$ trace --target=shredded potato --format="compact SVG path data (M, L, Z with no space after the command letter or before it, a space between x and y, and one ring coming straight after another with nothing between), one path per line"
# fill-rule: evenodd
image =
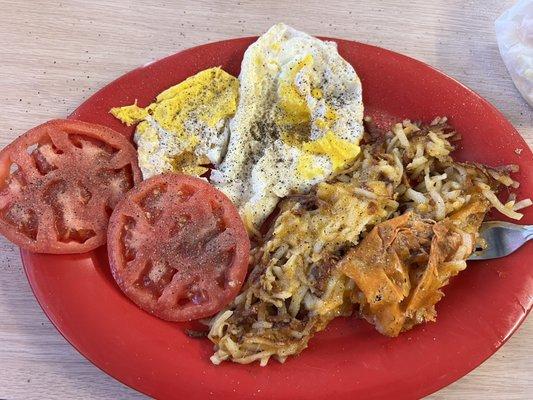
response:
M369 233L373 227L391 218L406 214L413 215L421 221L428 221L432 224L443 221L453 214L455 218L469 218L465 211L474 203L483 208L477 213L482 217L491 205L512 218L520 218L516 210L531 204L530 199L516 202L514 198L504 206L495 195L501 186L518 187L509 175L515 167L494 169L479 165L454 162L450 155L454 148L450 142L456 133L446 124L446 118L436 118L431 124L423 126L406 121L393 125L391 131L381 135L366 132L360 155L351 166L326 182L318 184L309 194L286 198L280 205L280 212L269 232L252 251L252 267L242 292L228 308L222 311L210 321L209 339L215 344L215 352L210 359L215 365L227 360L239 363L259 362L264 366L273 357L282 363L289 356L301 352L315 333L323 329L334 317L350 314L360 292L353 280L348 278L337 266L346 253L357 248L359 241ZM455 273L466 267L465 259L470 255L479 224L467 224L461 245L455 249L454 259L447 264L447 268ZM412 309L407 324L401 329L407 329L417 323L434 319L432 308L426 316L422 310ZM365 117L365 122L368 126L372 122Z
M531 206L533 203L531 200L532 199L524 199L512 205L512 209L515 211L517 211L527 207Z

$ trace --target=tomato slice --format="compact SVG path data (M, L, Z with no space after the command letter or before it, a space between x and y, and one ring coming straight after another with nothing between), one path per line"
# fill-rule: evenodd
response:
M185 321L203 318L215 314L234 299L242 286L248 269L250 244L246 230L236 208L224 194L202 179L175 173L169 173L156 176L144 181L128 193L115 209L111 217L108 233L108 251L111 270L118 285L129 298L143 309L163 319L171 321Z
M142 179L137 163L136 150L126 137L111 129L102 126L74 120L53 120L32 129L19 137L0 152L0 233L14 243L33 252L62 254L86 252L104 244L109 217L114 207L126 192Z

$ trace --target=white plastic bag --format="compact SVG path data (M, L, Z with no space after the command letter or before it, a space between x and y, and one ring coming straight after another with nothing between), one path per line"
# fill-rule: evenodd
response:
M520 0L512 7L503 13L495 22L495 28L497 41L502 58L507 68L516 87L532 108L533 106L533 0Z

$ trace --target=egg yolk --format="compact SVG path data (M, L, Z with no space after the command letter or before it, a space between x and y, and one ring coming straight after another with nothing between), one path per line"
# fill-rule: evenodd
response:
M148 114L147 109L143 108L137 106L137 100L133 105L115 108L111 109L111 113L122 122L128 126L136 124L140 121L144 119Z
M290 71L288 74L287 78L280 80L278 88L278 105L281 111L280 125L291 125L308 124L310 120L310 112L305 97L299 93L298 89L295 84L294 85L297 74L301 72L304 67L313 67L313 58L311 54L308 54L291 67Z
M323 136L316 140L303 143L302 148L307 154L305 154L299 158L297 166L297 173L305 179L312 179L325 173L324 169L315 165L312 155L321 155L328 156L332 164L332 170L336 172L346 167L356 159L360 151L359 145L343 139L334 134L333 131L329 131Z
M326 104L326 110L322 118L317 118L315 122L316 126L327 133L317 140L309 140L311 116L307 100L299 91L295 83L297 76L303 69L308 67L312 68L314 61L312 55L308 54L292 66L285 79L281 79L278 88L278 105L280 112L277 122L281 129L281 136L285 143L300 148L302 152L297 163L297 172L300 177L309 180L323 175L327 172L322 167L316 164L314 156L320 155L328 157L332 165L333 172L337 172L355 160L360 150L358 143L354 143L340 138L333 132L332 128L338 115L333 108ZM318 100L323 99L323 91L319 88L314 88L310 91L312 97Z

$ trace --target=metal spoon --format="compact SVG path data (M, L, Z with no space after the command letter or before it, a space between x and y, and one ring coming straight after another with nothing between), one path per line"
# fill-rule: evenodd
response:
M506 222L496 221L492 221L483 223L480 230L480 236L485 240L487 245L486 249L474 252L467 260L484 260L498 258L506 256L512 253L528 241L533 238L533 225L519 225Z

